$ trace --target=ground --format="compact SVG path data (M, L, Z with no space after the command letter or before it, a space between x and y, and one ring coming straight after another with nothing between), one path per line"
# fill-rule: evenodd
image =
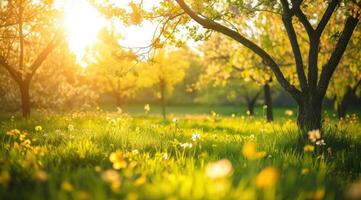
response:
M336 199L353 196L360 188L361 156L361 125L355 114L340 122L326 116L324 129L320 134L316 131L308 135L297 130L294 118L286 108L276 109L276 122L268 123L263 120L261 107L256 118L244 116L231 107L217 108L212 112L181 107L171 108L168 122L163 122L159 115L154 115L154 111L147 114L139 108L129 107L122 110L133 114L104 111L80 112L57 114L37 111L29 121L6 114L1 115L0 134L0 199L296 199Z

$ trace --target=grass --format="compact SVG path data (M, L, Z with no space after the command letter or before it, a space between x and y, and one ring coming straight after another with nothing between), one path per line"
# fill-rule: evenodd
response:
M2 115L0 127L0 199L336 199L344 198L353 193L348 189L360 181L361 165L361 126L356 117L351 117L342 122L327 119L321 136L326 142L325 146L319 146L307 141L301 144L299 140L301 133L297 129L293 118L284 117L283 110L277 112L277 122L267 124L262 118L250 118L239 115L232 117L227 115L235 111L227 108L222 115L215 114L211 115L193 111L193 114L178 113L170 116L171 121L164 123L158 115L141 115L140 110L136 116L100 111L66 114L37 113L29 120ZM20 130L20 135L17 133L14 129ZM309 151L303 150L306 145ZM310 151L311 146L315 149Z

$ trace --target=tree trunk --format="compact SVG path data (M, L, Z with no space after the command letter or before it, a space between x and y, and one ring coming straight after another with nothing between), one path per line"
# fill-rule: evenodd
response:
M255 102L250 101L252 102L247 102L248 112L246 113L250 115L248 116L253 116L254 114L254 112Z
M321 129L322 125L321 123L322 111L322 99L318 98L313 98L308 96L308 98L304 98L304 100L303 101L298 103L299 104L299 108L298 117L297 119L298 125L302 130L307 131L318 129Z
M264 84L264 99L266 107L266 113L267 121L269 122L273 121L273 107L272 102L271 89L269 83L265 83L267 84Z
M22 106L22 114L24 118L26 118L30 117L31 109L30 97L29 92L29 86L30 84L26 82L25 82L21 84L20 85L21 100Z
M346 92L342 98L341 101L337 103L337 110L338 118L341 119L345 118L347 110L350 100L351 97L352 99L353 91L351 87L348 87Z
M163 120L166 121L166 110L165 105L166 107L165 96L165 82L166 81L162 80L160 82L160 95L162 96L160 96L162 111Z

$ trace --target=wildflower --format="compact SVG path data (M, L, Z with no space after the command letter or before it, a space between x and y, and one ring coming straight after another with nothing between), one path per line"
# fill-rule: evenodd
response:
M6 134L13 137L17 137L20 136L21 132L17 129L13 129L13 130L8 131Z
M310 138L311 142L315 143L317 140L321 138L321 135L319 130L317 129L318 130L313 130L308 132L309 140Z
M73 131L74 130L74 126L71 124L69 124L67 128L68 128L68 131Z
M309 173L310 170L307 168L303 168L301 171L301 175L305 175Z
M117 113L121 114L122 113L122 109L119 107L117 107Z
M257 175L256 179L256 183L257 187L262 188L266 188L274 186L278 180L279 176L278 171L273 167L268 167L264 169Z
M222 178L227 177L233 173L233 168L232 164L229 160L225 159L224 159L211 163L207 164L206 169L206 174L209 178L214 179Z
M321 146L327 145L326 144L322 138L320 141L319 139L316 143L316 145Z
M24 141L26 139L27 135L26 131L24 134L20 134L19 139L20 141Z
M199 133L194 132L192 135L192 140L193 142L197 142L201 137Z
M256 146L256 144L252 142L248 142L243 146L242 151L243 155L248 159L253 160L260 159L266 156L266 152L264 151L257 151Z
M126 168L127 167L127 163L123 158L122 152L118 151L116 152L111 153L109 158L110 160L113 164L113 168L117 170Z
M36 126L35 129L35 131L40 132L44 129L40 126Z
M101 172L102 168L99 166L95 166L94 169L96 172Z
M29 145L31 145L31 141L28 139L24 140L21 144L23 146L28 148L32 147Z
M173 123L177 123L178 121L178 119L177 118L173 118L172 121Z
M37 146L33 148L33 153L34 151L35 155L44 156L45 154L46 149L42 147L38 146Z
M315 147L312 145L306 145L304 148L304 152L306 152L310 153L314 151Z
M191 143L183 143L179 144L183 149L190 148L194 147L193 146L193 144Z
M231 117L233 118L237 115L234 114L232 114Z
M140 152L136 149L134 149L134 151L133 149L131 153L134 155L138 155L139 153Z
M251 113L248 109L246 113L249 117L251 114Z
M34 176L35 179L40 182L44 182L48 180L48 175L45 171L41 170L40 170L36 172Z
M169 159L169 155L167 153L163 153L162 157L164 161L165 160L168 160Z
M294 115L292 114L294 114L292 110L286 110L285 113L285 115L290 117Z
M148 104L147 103L144 107L145 114L146 112L147 114L150 110L150 105Z
M121 185L121 178L118 172L114 170L105 170L107 171L103 172L101 176L103 180L104 181L109 184L111 185L111 189L114 191L118 191Z
M7 186L11 179L10 173L7 171L1 171L0 176L0 185L4 187L8 187Z
M69 182L68 181L64 181L63 183L62 181L61 188L61 189L65 191L66 192L72 192L74 189L73 185Z

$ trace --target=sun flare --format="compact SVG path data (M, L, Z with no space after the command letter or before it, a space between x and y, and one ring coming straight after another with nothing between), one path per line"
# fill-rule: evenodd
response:
M64 11L64 24L65 32L67 36L67 41L70 49L76 56L78 64L85 68L87 67L87 63L85 60L86 51L96 42L98 35L102 28L106 27L107 23L106 19L100 14L98 10L94 7L86 0L58 0L61 4L60 6Z

